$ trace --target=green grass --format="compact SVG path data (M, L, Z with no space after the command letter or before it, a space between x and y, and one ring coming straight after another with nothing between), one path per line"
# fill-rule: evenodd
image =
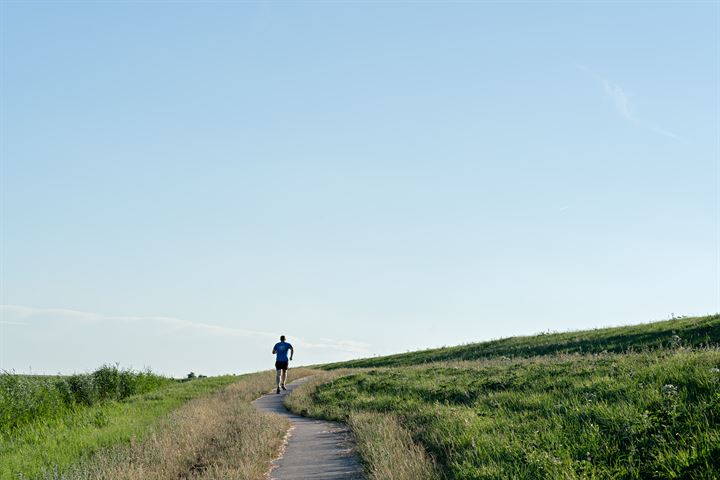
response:
M313 404L302 413L343 421L352 412L394 413L438 463L445 479L563 478L715 478L720 467L720 350L708 349L700 351L681 350L658 353L608 354L597 356L565 356L529 359L497 360L407 368L375 369L345 376L319 387L313 397Z
M107 401L122 400L134 395L151 391L174 382L174 380L145 371L122 370L116 366L106 365L89 374L76 374L64 377L60 376L33 376L17 375L6 372L0 372L0 439L3 443L14 436L17 430L34 421L56 419L65 416L69 411Z
M378 459L405 458L412 449L427 466L443 479L613 479L720 478L720 391L720 315L590 331L545 334L326 365L329 383L319 383L290 405L299 413L366 426L364 450L373 478L390 478L386 472L397 472L397 461L373 462L369 451ZM173 452L175 434L193 430L194 420L176 433L178 421L168 422L168 414L192 399L216 392L244 377L218 377L179 382L152 375L104 367L92 374L69 377L26 377L0 374L0 479L52 478L74 466L91 464L105 452L134 452L142 457L143 446L162 431L168 435L167 450ZM195 457L194 447L188 446L162 471L173 471L175 464ZM198 445L218 443L213 429ZM391 478L421 478L416 472ZM388 429L387 435L378 435L380 424Z
M448 480L465 479L720 479L720 399L720 315L617 328L513 338L456 347L325 365L326 369L350 368L293 405L296 413L343 421L359 414L391 415L434 460L440 477Z
M171 411L191 399L217 391L239 379L233 376L197 379L189 382L173 382L149 392L126 397L121 401L107 399L87 405L77 402L62 410L53 411L52 415L39 415L3 436L0 445L0 479L34 478L56 471L61 471L103 449L141 440L155 425Z
M476 360L503 356L512 357L530 357L540 355L568 353L592 353L638 351L671 348L679 346L694 347L720 344L720 314L707 316L677 319L638 325L608 328L585 331L554 333L546 333L533 336L520 336L453 347L443 348L329 364L319 367L324 369L413 365L452 360Z

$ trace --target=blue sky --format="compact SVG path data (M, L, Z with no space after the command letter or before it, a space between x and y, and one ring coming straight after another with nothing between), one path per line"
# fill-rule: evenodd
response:
M171 374L245 372L272 367L271 344L283 333L296 345L298 365L547 331L590 328L720 311L719 202L719 8L717 3L475 3L3 2L2 7L2 287L0 294L0 368L47 373L81 371L109 362Z

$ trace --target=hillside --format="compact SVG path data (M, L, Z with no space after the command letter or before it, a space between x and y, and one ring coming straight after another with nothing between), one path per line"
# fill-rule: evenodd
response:
M720 479L720 376L720 316L714 315L617 328L512 338L469 345L325 365L326 373L314 386L298 393L286 403L296 413L357 424L359 419L379 418L375 432L357 429L371 478L398 480L419 478L411 469L397 468L410 450L434 471L423 477L449 480L482 479L671 479Z
M701 317L688 317L637 325L558 333L545 333L532 336L519 336L452 347L441 348L327 364L320 367L326 369L414 365L433 362L475 360L499 357L529 357L541 355L577 353L585 354L653 350L680 346L689 347L697 347L720 344L720 314Z

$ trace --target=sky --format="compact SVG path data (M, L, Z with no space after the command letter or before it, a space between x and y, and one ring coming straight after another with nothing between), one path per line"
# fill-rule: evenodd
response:
M17 2L4 0L1 5L0 369L26 373L86 372L108 362L170 375L239 373L273 368L272 346L282 333L296 347L296 366L543 332L628 324L720 312L720 5L715 2L512 2Z

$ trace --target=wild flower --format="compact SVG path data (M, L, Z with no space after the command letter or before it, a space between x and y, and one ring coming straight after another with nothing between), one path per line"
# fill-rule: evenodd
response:
M678 390L676 386L671 384L665 384L661 389L663 394L671 396L677 394Z

